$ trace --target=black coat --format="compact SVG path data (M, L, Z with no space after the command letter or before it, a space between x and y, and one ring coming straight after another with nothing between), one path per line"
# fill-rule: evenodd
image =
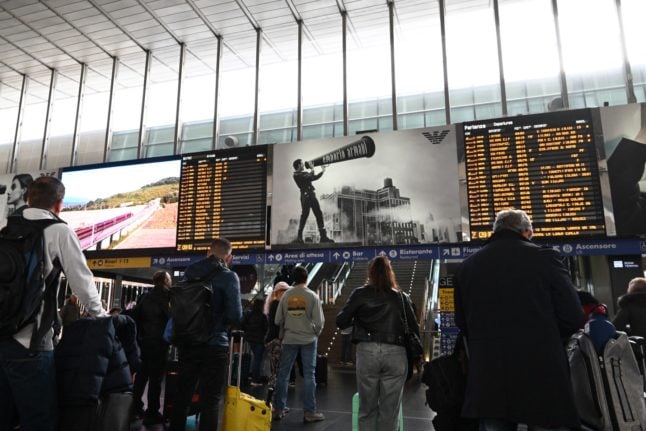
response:
M137 324L138 338L143 348L154 347L161 345L166 345L162 337L168 321L170 317L170 294L169 290L159 287L155 287L149 292L144 294L139 300L133 311L132 317L134 318Z
M269 323L267 317L262 310L253 310L253 309L245 312L241 321L241 327L244 331L245 340L250 343L257 344L264 344L264 341L267 334Z
M456 273L456 323L467 337L469 350L468 383L462 412L465 417L499 419L546 427L576 427L579 423L570 382L568 361L564 347L564 340L579 329L584 318L582 308L561 257L554 249L538 247L515 232L505 230L495 234L481 250L465 260Z
M134 322L126 316L116 316L101 318L83 318L65 326L62 339L55 348L56 372L58 391L58 400L61 405L70 405L94 403L102 396L108 393L132 391L132 382L131 373L126 353L118 337L115 327L119 327L119 332L134 331L126 337L130 340L127 350L132 352L137 350L135 340L136 335Z
M613 321L617 330L626 332L630 335L642 336L646 338L646 293L630 293L619 298L618 303L619 310ZM630 324L630 328L626 327Z

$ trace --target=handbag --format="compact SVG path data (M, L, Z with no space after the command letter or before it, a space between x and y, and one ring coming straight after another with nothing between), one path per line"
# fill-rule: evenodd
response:
M423 356L423 346L420 337L414 332L410 331L408 324L406 309L406 304L404 298L404 294L400 291L400 297L402 304L402 308L404 324L404 346L406 350L407 357L409 364L419 358Z

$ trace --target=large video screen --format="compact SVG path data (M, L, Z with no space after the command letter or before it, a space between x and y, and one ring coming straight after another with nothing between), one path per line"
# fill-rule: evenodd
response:
M590 110L576 110L469 122L463 124L463 158L466 180L470 235L471 239L484 239L490 236L496 213L501 210L513 208L525 210L533 221L534 237L565 237L606 235L605 224L595 133Z
M64 168L61 173L61 178L66 188L63 210L60 215L76 233L83 250L171 248L175 248L181 161L177 157L169 158L141 160L125 163L97 165L69 168Z
M207 250L213 238L220 237L227 238L236 250L264 248L266 243L267 183L268 147L264 145L249 147L235 148L213 152L191 154L183 156L181 162L180 204L178 217L177 246L178 251Z
M623 236L646 235L646 105L642 103L611 107L600 108L600 114L603 132L605 156L612 200L612 210L617 235Z
M27 191L29 184L41 176L58 176L58 170L52 171L38 171L20 172L16 174L10 174L0 175L0 229L6 225L7 217L22 207L27 205Z
M369 134L278 145L274 145L272 182L271 247L296 248L419 244L457 241L460 236L460 214L455 130L453 126Z

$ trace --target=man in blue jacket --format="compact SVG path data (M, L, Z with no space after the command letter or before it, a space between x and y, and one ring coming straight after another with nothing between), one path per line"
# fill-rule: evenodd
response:
M230 326L239 324L242 314L240 295L240 286L238 276L227 268L232 260L232 247L230 242L222 237L212 242L207 257L187 267L184 276L189 280L204 278L215 273L211 281L213 291L211 305L213 316L213 329L208 343L198 346L178 346L179 360L179 385L170 425L170 431L185 431L186 416L196 384L199 379L200 412L199 431L216 431L218 426L218 407L226 382L229 339L227 330Z

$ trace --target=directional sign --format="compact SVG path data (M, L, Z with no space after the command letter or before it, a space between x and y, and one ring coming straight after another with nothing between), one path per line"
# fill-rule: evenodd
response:
M91 259L87 261L89 269L107 269L130 268L149 268L151 265L151 257L126 257L124 258L113 258Z
M440 245L438 253L440 258L447 259L463 259L471 255L480 250L481 246L479 245L450 244Z
M605 239L603 240L587 240L571 241L559 243L541 242L541 244L549 246L560 252L562 254L567 256L582 255L619 255L642 254L642 241L635 239Z
M202 255L163 255L161 256L153 256L151 262L151 266L176 267L185 267L202 259L206 256Z
M247 265L259 263L258 260L260 257L260 263L264 263L264 254L258 255L254 253L235 253L235 250L232 256L233 257L231 265Z

